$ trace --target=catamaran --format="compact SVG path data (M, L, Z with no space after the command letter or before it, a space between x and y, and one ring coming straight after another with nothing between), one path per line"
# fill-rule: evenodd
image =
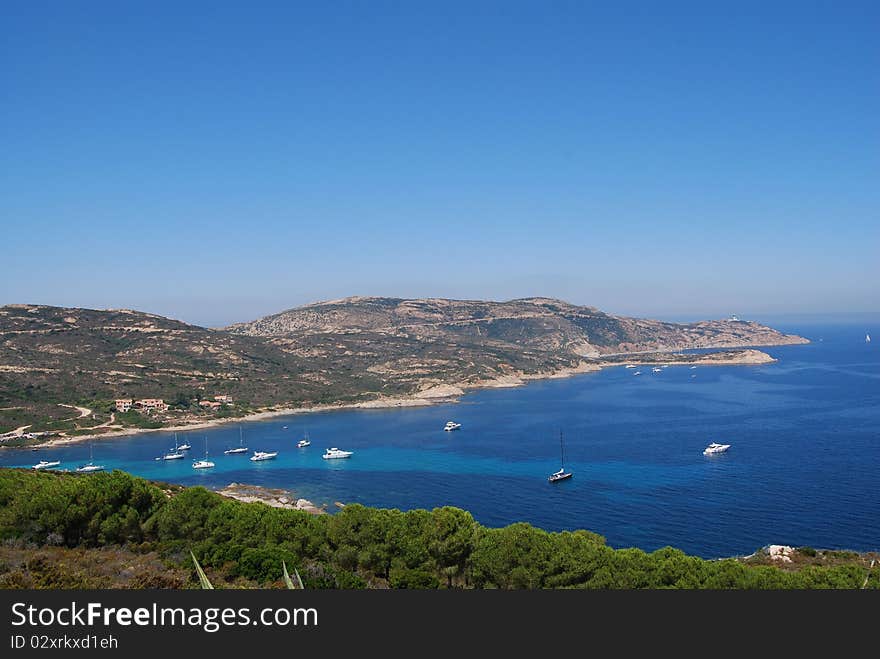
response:
M247 453L249 449L243 445L243 434L242 429L243 428L239 427L240 435L240 442L239 447L230 448L224 451L224 454L230 455L231 454L238 454Z
M37 470L49 469L57 466L61 464L61 460L51 461L41 460L40 462L32 466L32 469Z
M255 462L260 461L271 460L277 457L278 453L276 452L269 452L255 451L253 456L250 457L250 460Z
M551 483L557 482L573 477L573 472L566 472L564 468L564 447L562 431L560 431L560 440L561 462L561 469L549 476L548 481Z
M712 455L722 453L727 451L732 445L726 444L722 444L713 442L709 444L709 445L703 452L704 455Z
M105 470L103 465L95 465L93 461L93 447L90 442L90 458L89 462L77 468L75 471L79 473L91 473Z
M321 457L326 460L331 459L336 459L349 458L354 452L341 450L335 447L325 449L325 453Z
M192 465L193 469L201 469L212 468L215 466L214 462L208 461L208 441L206 436L205 438L205 454L204 459L200 460L194 461Z

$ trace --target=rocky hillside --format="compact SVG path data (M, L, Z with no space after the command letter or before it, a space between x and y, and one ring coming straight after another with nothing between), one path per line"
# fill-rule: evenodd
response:
M84 432L135 424L198 420L208 414L238 415L257 408L361 402L416 393L429 396L494 381L514 383L519 379L595 367L604 360L616 361L615 353L656 352L687 348L774 345L806 341L754 323L722 321L680 324L619 317L549 299L526 299L500 303L430 299L350 298L345 300L309 305L224 329L208 329L146 313L127 310L96 310L29 305L0 306L0 433L19 428ZM145 420L135 413L111 416L112 399L160 397L173 404L168 413ZM198 400L220 394L233 395L236 408L208 412L197 405Z
M597 357L611 353L660 351L696 348L722 348L806 343L804 338L785 334L754 322L719 320L682 324L609 315L593 307L576 306L556 299L531 298L502 302L467 301L440 299L411 299L356 297L303 306L247 323L236 324L226 329L232 332L250 336L299 339L317 335L363 336L365 341L387 337L412 339L428 343L440 342L467 345L502 346L587 357Z

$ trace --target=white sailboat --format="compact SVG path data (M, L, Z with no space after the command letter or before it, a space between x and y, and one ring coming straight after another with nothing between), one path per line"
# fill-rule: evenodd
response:
M306 432L303 439L299 440L297 444L297 448L304 448L310 446L311 444L309 437L308 432Z
M190 444L185 442L186 443L182 444L177 447L178 451L188 450L192 449ZM177 441L177 437L175 432L175 441Z
M240 454L248 452L248 448L243 446L243 434L241 426L239 427L240 437L240 442L239 447L230 448L224 451L224 454L230 455L231 454Z
M553 483L558 482L573 477L573 472L566 472L564 466L564 447L562 431L560 431L560 441L561 463L561 469L555 472L548 477L548 482Z
M79 473L91 473L105 470L103 465L95 465L93 461L93 446L90 442L89 449L90 447L90 457L89 462L77 468L75 471Z
M205 438L205 454L204 459L200 460L194 461L192 465L193 469L201 469L212 468L216 465L214 463L208 460L208 441L206 436Z
M175 460L184 458L185 456L179 449L177 442L177 435L175 432L175 445L173 450L167 453L161 457L155 459L164 461L171 460Z

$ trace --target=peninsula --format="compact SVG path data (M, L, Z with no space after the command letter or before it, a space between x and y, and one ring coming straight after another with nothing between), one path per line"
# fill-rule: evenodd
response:
M566 376L624 364L758 364L773 361L766 353L748 348L809 342L757 323L733 319L677 323L619 316L549 298L525 298L506 302L356 297L307 305L249 322L211 329L139 311L82 309L32 305L0 306L0 446L177 427L188 428L243 418L345 406L375 407L426 404L454 399L470 387L515 386L531 379ZM694 349L711 349L715 352L684 353Z

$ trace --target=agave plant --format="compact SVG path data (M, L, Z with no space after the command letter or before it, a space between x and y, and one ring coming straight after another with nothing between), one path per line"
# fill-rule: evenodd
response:
M282 561L283 579L287 588L293 590L298 589L303 590L304 586L300 576L295 567L293 569L295 581L290 577L285 561ZM214 589L191 549L190 554L199 578L200 586L203 589Z
M214 589L214 588L208 579L205 573L191 550L190 551L191 557L198 575L201 588L204 589Z
M288 572L285 561L282 561L283 574L283 578L287 588L292 590L295 589L304 589L304 586L299 574L295 567L293 569L296 582L292 580Z

